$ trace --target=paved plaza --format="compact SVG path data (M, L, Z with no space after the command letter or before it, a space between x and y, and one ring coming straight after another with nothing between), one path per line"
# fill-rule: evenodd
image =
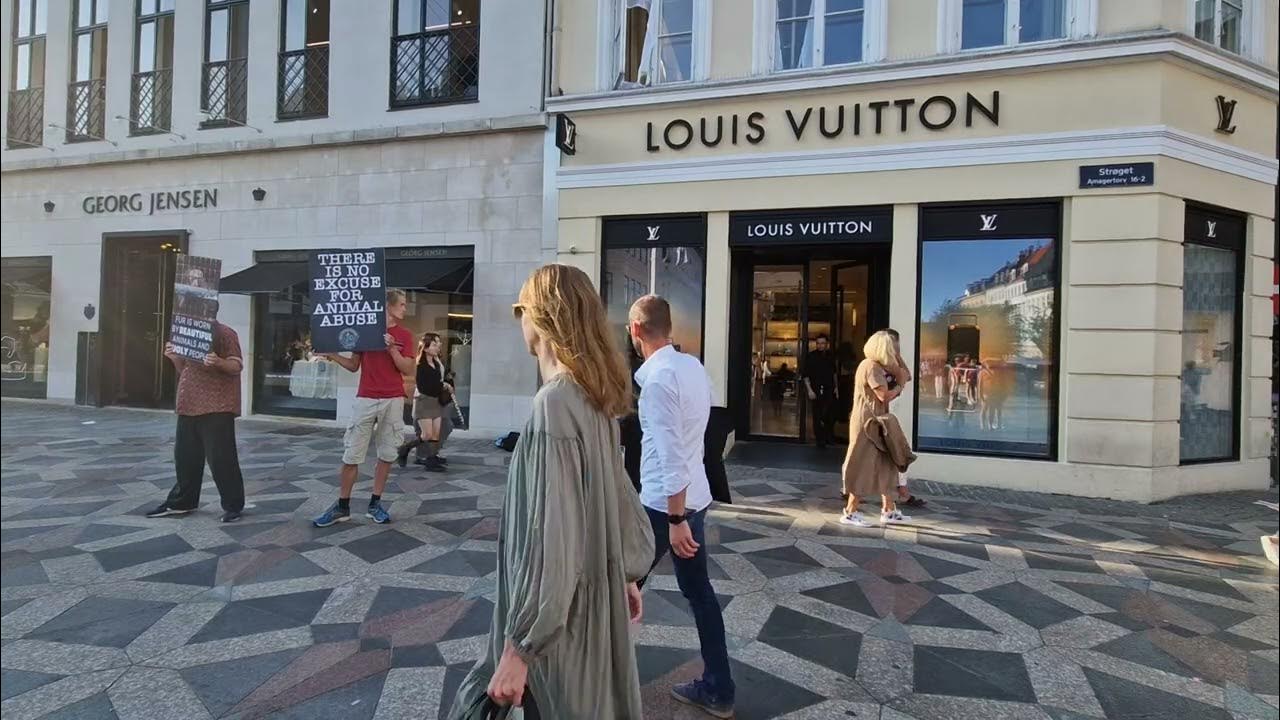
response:
M442 717L458 684L480 652L490 621L497 519L505 475L500 456L474 441L447 448L454 467L445 475L395 469L385 498L395 522L379 527L362 518L320 531L308 522L334 498L341 432L309 425L241 422L240 445L250 505L240 524L219 525L216 492L207 482L201 513L149 521L140 514L162 500L172 481L172 415L5 401L2 418L3 720L44 718L185 720L200 718L412 719ZM1261 558L1258 536L1276 529L1276 513L1251 504L1275 492L1184 499L1164 505L1140 506L919 484L936 495L909 527L858 530L833 523L839 502L835 475L734 466L729 471L736 504L715 509L708 531L714 584L723 601L738 689L738 717L828 720L1155 718L1229 720L1279 718L1277 572ZM697 637L666 562L646 593L646 617L636 636L647 718L699 718L669 700L669 687L698 673ZM352 509L364 506L368 476L358 486Z

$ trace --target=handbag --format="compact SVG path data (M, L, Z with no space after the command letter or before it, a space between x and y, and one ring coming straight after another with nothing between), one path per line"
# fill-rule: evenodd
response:
M511 717L512 706L504 706L497 703L485 693L475 700L462 716L463 720L506 720Z

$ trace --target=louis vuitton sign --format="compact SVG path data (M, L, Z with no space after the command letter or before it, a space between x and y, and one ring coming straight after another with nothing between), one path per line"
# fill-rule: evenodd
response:
M977 125L999 126L1000 108L1000 92L996 90L982 97L969 92L961 96L936 95L925 98L901 98L843 104L787 108L777 116L758 111L747 113L720 114L689 118L674 118L664 123L647 122L645 129L646 150L651 153L682 150L696 144L709 148L761 144L772 134L779 134L787 140L802 142L812 138L835 140L854 138L866 135L905 134L918 127L931 131L943 131L954 126L973 127Z

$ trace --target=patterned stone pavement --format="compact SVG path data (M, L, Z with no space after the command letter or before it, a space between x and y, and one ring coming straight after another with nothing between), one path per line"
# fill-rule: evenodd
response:
M332 429L260 422L241 423L241 448L251 505L240 524L216 523L216 492L207 484L204 511L185 518L149 520L139 514L160 500L171 482L172 417L166 414L5 402L2 420L2 713L5 720L36 718L420 718L441 716L488 630L502 468L459 461L501 461L474 451L481 443L454 445L454 469L442 476L397 469L386 497L396 522L378 527L362 519L320 531L307 522L333 498L340 436ZM1275 530L1276 516L1239 496L1209 501L1213 511L1196 514L1195 501L1148 507L958 490L933 500L909 528L851 529L831 522L839 501L832 477L799 471L733 467L730 474L739 503L715 509L709 532L715 585L724 602L742 718L877 719L1278 718L1277 572L1261 559L1257 537ZM648 718L693 718L692 710L672 706L667 689L699 671L696 634L666 564L646 593L646 620L636 635ZM354 504L368 494L365 477Z

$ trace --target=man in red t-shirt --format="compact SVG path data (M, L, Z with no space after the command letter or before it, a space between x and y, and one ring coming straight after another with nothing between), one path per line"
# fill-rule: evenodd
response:
M406 294L401 290L389 289L386 295L387 327L385 350L358 352L349 357L328 353L325 357L352 372L360 372L359 384L352 417L344 435L344 451L340 476L341 487L338 501L312 522L317 527L327 527L350 519L350 498L359 473L359 465L364 462L370 442L374 440L377 458L372 495L366 516L379 524L390 522L390 516L381 503L381 497L403 436L404 376L415 372L414 336L399 324L407 310Z

